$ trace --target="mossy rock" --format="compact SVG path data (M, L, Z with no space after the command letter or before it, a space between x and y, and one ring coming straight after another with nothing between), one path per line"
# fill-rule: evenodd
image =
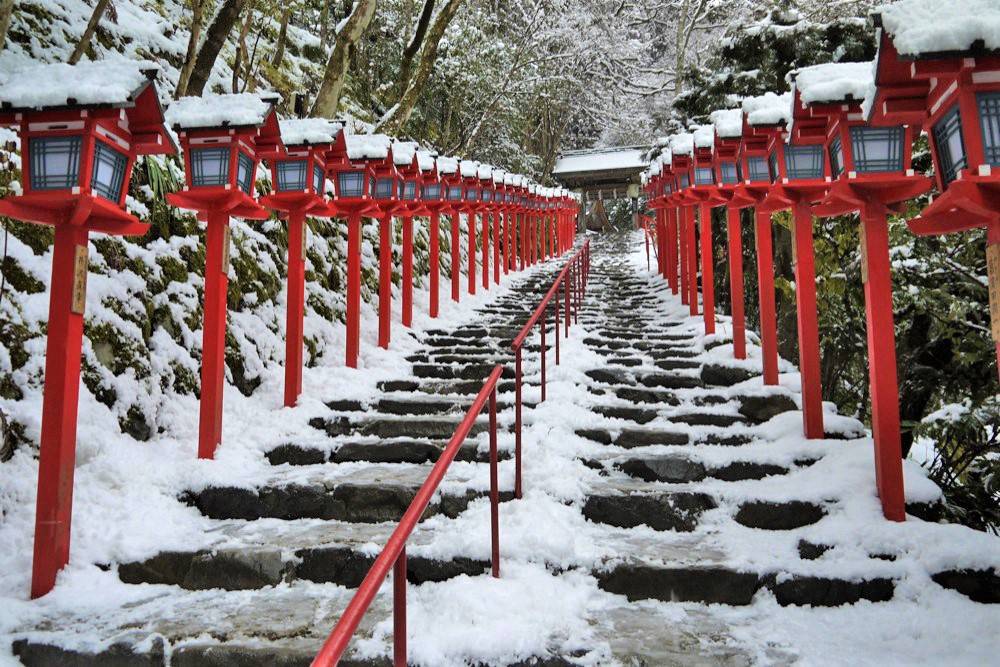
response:
M23 367L30 358L28 352L26 351L24 343L36 336L27 327L22 324L9 321L0 321L0 339L4 340L8 350L11 360L12 370L17 370Z
M113 407L117 400L117 391L112 387L106 386L100 373L84 358L81 365L81 375L84 385L94 396L97 401L109 408Z
M160 267L164 288L171 282L186 283L189 277L189 267L179 259L168 255L158 256L155 263Z
M126 416L119 418L119 425L123 433L127 434L136 440L144 442L149 440L152 435L152 426L143 411L138 406L134 405L127 410Z
M45 225L32 224L6 219L7 223L7 227L13 236L31 248L35 255L42 255L53 245L54 239L54 231L52 227Z
M31 294L40 293L45 291L45 285L28 273L21 267L19 262L13 256L6 256L0 262L0 272L2 272L8 284L16 291L27 294Z
M128 369L133 369L139 379L148 378L151 373L147 362L149 351L144 341L137 341L125 335L109 323L91 323L85 327L85 332L93 347L95 355L100 363L117 376L122 374Z

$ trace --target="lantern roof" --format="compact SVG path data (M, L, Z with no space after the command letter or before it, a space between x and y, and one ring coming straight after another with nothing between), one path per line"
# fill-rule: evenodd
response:
M698 149L706 149L713 150L715 139L715 126L712 124L707 124L703 125L692 126L694 147Z
M768 126L787 125L791 122L792 99L791 91L779 95L769 92L761 96L749 97L744 99L742 103L742 111L746 116L748 124L752 126Z
M380 159L384 160L390 156L392 140L389 136L381 134L344 134L348 160Z
M889 34L896 49L900 55L908 58L921 58L933 54L949 53L953 55L970 52L978 45L988 51L1000 51L1000 5L994 0L963 0L943 5L942 0L900 0L894 3L881 6L874 10L876 24Z
M444 156L437 156L436 162L438 173L442 175L447 175L454 174L458 171L459 165L459 160L456 158Z
M433 172L436 168L437 157L435 153L431 151L418 150L416 153L416 157L419 169L423 172Z
M742 137L743 123L743 113L741 109L727 109L714 111L709 115L710 120L714 126L715 132L718 137L724 139L733 139Z
M493 167L487 164L482 164L478 166L478 171L477 175L480 180L492 179Z
M134 106L139 96L154 80L161 70L159 65L151 62L123 60L107 60L95 62L82 62L75 65L60 63L37 65L11 74L0 88L0 111L38 111L71 108L105 107L117 108Z
M479 162L472 160L461 160L459 164L460 174L463 178L474 178L478 177Z
M504 174L504 184L507 185L516 186L519 180L519 175L512 173L508 172Z
M238 94L207 94L201 97L184 97L171 103L165 114L167 123L176 130L191 130L221 128L261 127L273 122L276 134L277 128L274 107L281 98L275 94L263 94L242 93Z
M398 167L408 167L413 165L419 147L417 142L413 142L394 140L392 142L392 151L394 164Z
M279 127L282 143L286 146L312 146L333 144L344 126L342 121L317 118L305 118L303 119L285 119L279 120Z
M871 91L874 86L874 63L870 61L845 63L828 63L794 70L788 75L793 91L804 106L850 102L861 103Z
M692 156L694 149L694 135L690 133L682 133L671 136L670 148L672 155Z
M504 184L507 172L502 169L493 169L492 176L494 183L499 184Z

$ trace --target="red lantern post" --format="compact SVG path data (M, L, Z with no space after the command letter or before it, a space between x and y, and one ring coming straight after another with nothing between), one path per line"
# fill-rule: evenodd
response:
M440 267L440 214L444 206L444 195L440 176L438 172L436 154L424 151L417 151L417 160L421 175L419 193L420 205L430 213L429 246L429 316L435 319L439 313Z
M460 214L464 207L464 186L462 177L459 169L460 161L454 158L438 157L437 166L440 177L445 198L442 207L442 211L450 216L451 226L451 288L453 301L458 303L460 299Z
M492 217L493 251L493 276L495 284L499 284L502 270L505 264L502 260L502 255L506 252L501 248L506 246L506 237L502 239L504 230L502 222L502 212L504 205L504 179L506 172L500 169L494 169L492 175L492 192L490 208Z
M329 217L335 214L325 200L326 169L327 157L343 125L324 119L292 119L279 122L281 142L272 153L261 150L261 156L270 162L272 174L273 192L260 198L262 204L283 214L288 220L288 269L284 406L294 407L302 389L304 306L305 302L305 266L308 228L306 224L306 216Z
M177 150L165 129L153 81L160 69L147 63L100 63L43 65L12 74L0 89L0 125L15 127L21 140L23 193L0 200L0 215L35 224L52 225L55 229L45 368L31 595L33 599L52 591L57 574L69 561L81 353L88 268L88 237L91 232L128 236L143 235L149 227L124 210L127 186L135 159L141 155L173 153Z
M479 163L475 161L463 160L459 166L460 173L463 180L464 190L464 199L461 211L467 214L468 268L467 272L468 286L468 292L471 296L476 294L476 266L477 238L476 222L477 212L481 209L480 200L480 185L478 175Z
M689 132L671 137L671 148L673 172L677 175L677 179L674 201L679 207L679 216L681 232L682 302L689 304L689 312L692 317L698 314L697 234L695 224L695 206L699 203L697 198L691 196L689 190L692 185L691 174L693 167L694 137Z
M176 207L196 211L200 220L206 222L206 259L204 301L204 319L198 456L212 459L222 437L222 406L224 383L228 274L230 269L231 217L264 220L270 215L255 199L255 184L260 152L274 153L280 143L278 123L274 108L277 98L248 94L181 98L167 109L167 120L179 134L185 158L186 184L182 191L167 195L167 202Z
M392 267L392 218L407 209L401 201L403 185L403 179L395 163L391 139L384 135L363 135L362 141L370 148L370 157L366 158L374 163L375 181L375 202L379 209L379 313L378 344L384 349L388 349L391 337ZM413 158L409 151L404 149L406 162L412 164ZM382 157L381 146L386 146L386 155Z
M926 0L902 0L896 4L884 6L874 20L880 26L874 97L865 101L869 124L876 126L911 125L929 132L939 195L918 217L908 222L911 231L920 235L943 234L985 228L991 324L1000 369L1000 168L1000 131L1000 42L993 27L1000 18L1000 10L994 4L986 8L983 3L951 3L947 8L947 21L934 21L941 7Z
M479 189L479 202L478 209L482 215L482 227L481 232L482 240L481 257L482 271L482 285L484 290L488 290L490 284L489 269L491 236L490 225L490 218L492 207L493 179L492 175L493 169L490 165L480 165L478 169Z
M397 213L402 216L402 265L401 286L402 298L401 321L404 326L410 327L412 323L413 295L413 217L430 215L430 210L423 205L420 199L420 189L422 181L422 173L418 161L417 150L418 146L416 142L406 142L393 140L392 151L394 164L402 181L397 209Z
M716 184L714 157L715 131L713 125L702 125L694 128L693 139L694 143L692 175L693 179L692 187L687 190L687 195L690 200L697 201L701 226L700 240L701 246L703 320L706 335L715 334L714 268L713 237L711 214L711 209L726 204L728 200L719 190Z

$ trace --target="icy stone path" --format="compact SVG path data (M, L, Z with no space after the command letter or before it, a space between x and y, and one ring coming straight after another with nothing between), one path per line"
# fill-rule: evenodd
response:
M410 660L419 665L604 665L885 664L987 664L996 648L997 607L972 600L996 597L996 576L983 573L1000 565L998 540L957 526L937 525L912 516L904 525L884 522L874 492L871 443L860 423L828 411L829 440L803 440L796 369L785 363L779 388L761 385L755 345L747 362L733 362L726 332L709 338L660 278L647 274L637 235L593 238L594 268L580 321L562 342L560 367L549 352L547 400L540 403L537 335L527 348L523 499L501 504L501 579L489 578L488 467L484 465L485 433L470 440L408 548ZM376 394L356 399L350 387L331 385L325 406L281 438L244 445L257 462L230 476L217 465L186 484L182 498L198 531L149 557L122 560L69 576L46 603L24 606L24 618L8 633L24 664L308 665L494 363L507 364L507 378L501 382L501 488L508 500L513 483L510 342L561 266L561 260L538 267L454 329L427 331ZM385 586L352 646L352 664L388 664L392 637L389 585ZM910 510L929 517L939 494L917 466L906 465Z

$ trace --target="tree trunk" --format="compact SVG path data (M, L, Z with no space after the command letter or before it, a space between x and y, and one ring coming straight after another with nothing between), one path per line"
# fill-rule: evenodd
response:
M426 37L426 42L422 52L415 76L409 81L399 101L383 118L376 128L394 134L408 121L432 72L440 42L449 24L465 0L448 0L437 16Z
M688 20L690 5L690 0L684 0L681 8L680 15L677 22L677 28L675 76L675 93L681 92L683 88L683 71L685 64L685 55L686 49L684 45L684 34Z
M69 59L69 64L77 64L86 51L97 27L109 3L109 0L97 0L94 10L84 32Z
M397 85L397 91L400 96L406 90L412 71L413 60L419 52L432 17L435 4L435 0L425 0L414 34L402 54Z
M323 81L312 110L312 116L321 117L333 117L336 113L349 66L354 45L358 42L368 28L376 8L376 0L358 0L351 14L337 37L335 45L328 61Z
M182 67L174 97L178 99L186 94L190 78L194 67L198 44L201 36L203 19L203 12L206 0L191 0L192 17L191 30L183 67Z
M215 18L209 27L204 42L199 50L187 87L186 94L196 96L202 95L216 61L232 29L246 4L248 0L225 0Z
M14 0L0 0L0 50L2 50L4 46L12 15L13 10Z
M250 56L246 42L252 23L255 0L248 0L248 4L244 21L239 33L236 52L232 69L232 90L233 94L241 92L239 85L240 75L244 60L246 60L246 71L244 81L248 78L251 67Z
M271 63L275 68L279 67L284 57L287 35L288 26L293 10L293 4L288 4L282 13L281 23L277 40L276 49L273 57Z

